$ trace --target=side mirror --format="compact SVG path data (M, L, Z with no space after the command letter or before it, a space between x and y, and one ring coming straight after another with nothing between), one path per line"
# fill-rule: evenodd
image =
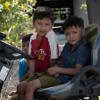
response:
M6 37L6 35L0 32L0 40L1 40Z

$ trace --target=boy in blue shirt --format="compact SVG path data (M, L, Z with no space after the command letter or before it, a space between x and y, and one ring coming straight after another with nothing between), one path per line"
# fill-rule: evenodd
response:
M60 57L60 61L58 65L51 67L48 69L47 73L36 77L37 76L34 76L30 79L19 84L18 87L18 91L19 99L22 100L34 100L33 96L35 91L40 88L45 88L59 84L61 84L70 81L74 75L78 73L82 67L89 64L90 60L90 48L87 44L87 43L84 38L84 23L82 19L78 17L71 17L67 19L66 19L63 26L63 29L68 42L65 45L62 52Z

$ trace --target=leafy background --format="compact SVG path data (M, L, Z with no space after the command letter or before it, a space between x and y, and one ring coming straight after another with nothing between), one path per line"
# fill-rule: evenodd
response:
M11 44L17 47L20 47L21 43L21 37L26 34L31 32L32 30L33 32L32 27L32 20L31 22L32 16L31 18L32 12L36 3L36 0L0 0L0 32L2 32L7 35L6 39L5 40L6 42Z

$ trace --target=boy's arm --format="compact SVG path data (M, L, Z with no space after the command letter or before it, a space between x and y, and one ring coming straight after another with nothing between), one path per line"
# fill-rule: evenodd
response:
M27 75L27 76L31 77L34 73L35 69L35 60L33 59L31 60L29 60L28 63L29 69Z
M80 72L80 70L82 67L82 65L78 64L76 64L75 68L61 68L59 69L59 73L71 75L75 75L76 73Z
M50 61L50 66L54 66L56 63L57 58L58 60L58 50L59 52L58 48L57 39L54 31L52 30L48 32L46 36L48 39L50 47L50 59L49 63Z
M76 65L71 68L70 68L67 66L64 67L66 68L59 67L55 66L57 67L52 67L48 69L48 73L51 75L58 74L56 73L61 74L59 73L64 74L73 75L79 72L82 67L87 64L87 63L91 57L90 55L90 51L89 48L82 48L79 52L78 56L76 60Z
M19 80L21 82L27 79L28 79L28 73L26 73L26 75L22 78Z
M83 65L78 64L77 63L75 68L63 68L56 66L52 67L48 69L48 73L51 75L61 74L72 75L73 75L79 72L82 66Z
M53 65L57 64L57 59L50 59L50 63L49 66L55 66Z

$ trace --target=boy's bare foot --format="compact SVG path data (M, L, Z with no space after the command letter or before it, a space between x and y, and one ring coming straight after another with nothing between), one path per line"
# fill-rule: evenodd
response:
M11 96L8 96L8 100L18 100L18 96L19 95L15 94Z
M13 91L8 95L11 96L18 93L17 92L17 91Z
M18 100L18 95L16 91L11 92L8 96L8 100Z

